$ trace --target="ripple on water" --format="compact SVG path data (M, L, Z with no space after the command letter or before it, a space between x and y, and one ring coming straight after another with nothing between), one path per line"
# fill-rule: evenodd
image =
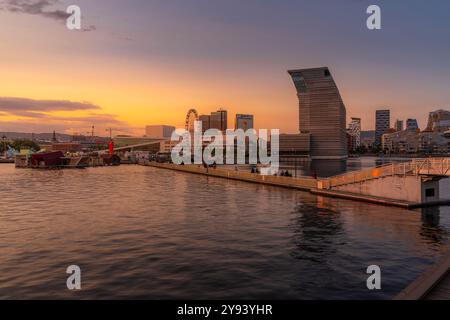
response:
M220 299L226 298L319 299L371 298L380 299L391 298L437 258L448 242L450 226L450 209L444 207L435 212L410 211L342 200L322 198L302 192L136 166L50 171L16 170L12 165L2 165L0 171L2 201L0 207L0 298L100 298L144 298L163 299L203 298ZM74 294L65 289L66 278L65 267L77 263L82 269L83 290ZM383 273L383 291L369 292L366 288L366 267L372 264L380 265Z

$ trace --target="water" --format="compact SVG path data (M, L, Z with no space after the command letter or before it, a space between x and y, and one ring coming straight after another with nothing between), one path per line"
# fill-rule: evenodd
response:
M10 165L0 165L0 298L37 299L55 298L98 299L116 298L145 299L222 299L226 298L319 299L390 299L440 256L449 242L450 210L447 206L436 209L411 211L343 200L318 197L304 192L138 166L127 166L78 170L40 171L17 169ZM72 292L66 289L66 267L74 263L82 268L82 291ZM382 268L382 291L368 291L366 287L366 267L374 263Z

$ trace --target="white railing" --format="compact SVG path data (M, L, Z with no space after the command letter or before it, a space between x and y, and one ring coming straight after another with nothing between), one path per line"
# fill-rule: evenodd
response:
M416 159L409 162L395 163L379 166L374 168L364 169L359 171L344 173L344 174L332 177L327 180L328 187L333 187L360 182L368 180L381 178L389 176L423 175L450 175L450 158L430 158L428 159Z

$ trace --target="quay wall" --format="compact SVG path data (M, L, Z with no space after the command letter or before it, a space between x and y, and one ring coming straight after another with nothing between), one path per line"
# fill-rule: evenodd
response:
M309 191L314 188L317 188L317 179L304 177L300 178L273 176L266 176L253 173L216 168L205 168L200 165L178 165L163 163L150 162L145 165L185 172L225 178L269 185L293 188L305 191Z
M331 188L333 190L348 192L363 195L386 198L418 203L428 203L441 200L440 186L439 179L425 179L420 176L414 176L388 176L344 185ZM428 196L426 190L432 190L431 194Z
M381 205L394 206L410 209L425 206L440 205L444 203L450 203L450 200L442 201L439 197L439 179L424 179L419 176L389 176L337 186L331 186L330 179L317 179L306 177L298 177L266 176L254 173L217 168L206 168L201 165L178 165L166 163L147 162L139 164L149 166L183 172L230 179L249 182L295 189L309 192L320 196L331 197L374 203ZM426 190L431 188L435 190L433 197L425 197Z
M404 200L412 202L422 202L422 186L421 177L417 176L389 176L380 178L333 187L332 190L344 191L358 194L375 196L400 200Z
M449 199L450 199L450 178L446 177L448 178L444 178L439 181L439 186L440 194L439 192L440 198Z

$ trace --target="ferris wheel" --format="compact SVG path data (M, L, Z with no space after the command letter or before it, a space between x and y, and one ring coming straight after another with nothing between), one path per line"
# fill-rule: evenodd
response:
M187 114L185 123L185 127L186 131L191 132L195 131L194 130L195 121L197 121L199 117L197 111L194 109L190 109Z

